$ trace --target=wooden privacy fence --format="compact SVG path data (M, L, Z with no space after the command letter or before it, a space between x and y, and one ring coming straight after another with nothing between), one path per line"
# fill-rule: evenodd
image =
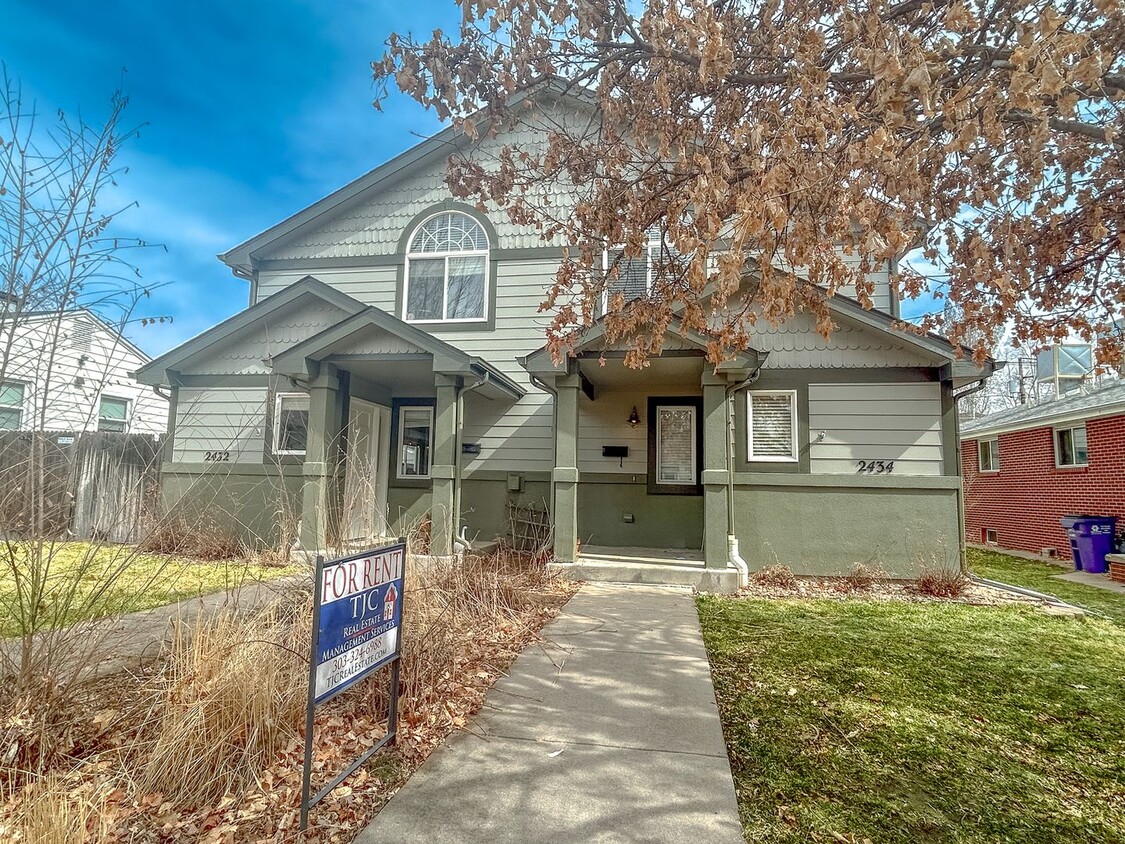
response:
M163 438L149 435L102 432L71 433L49 432L0 432L0 535L82 539L96 538L113 542L136 542L143 536L158 508Z

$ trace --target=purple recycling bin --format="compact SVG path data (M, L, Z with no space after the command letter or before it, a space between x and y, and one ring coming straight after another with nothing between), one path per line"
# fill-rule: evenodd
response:
M1081 551L1078 544L1078 534L1075 528L1076 523L1086 517L1081 515L1068 515L1060 519L1060 523L1066 532L1071 550L1074 567L1076 571L1082 570Z
M1094 573L1103 573L1107 571L1106 555L1113 552L1116 522L1115 517L1085 517L1075 521L1073 528L1077 535L1076 540L1081 558L1081 567L1083 571Z

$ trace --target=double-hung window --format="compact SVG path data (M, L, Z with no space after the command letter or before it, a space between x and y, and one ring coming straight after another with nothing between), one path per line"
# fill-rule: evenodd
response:
M467 322L482 321L487 318L487 295L489 244L484 228L467 214L445 211L424 221L411 237L406 258L404 304L403 318L409 322Z
M606 281L602 304L603 312L608 310L611 298L620 293L627 302L651 295L659 280L679 274L684 260L662 242L658 231L651 231L640 256L627 258L621 248L608 249L602 254Z
M797 391L749 391L747 395L747 453L749 461L794 462L798 460L797 423Z
M433 443L433 407L420 405L408 406L399 406L398 430L400 447L397 474L400 479L422 479L429 478Z
M1 382L0 387L0 430L19 431L21 425L25 388L25 384L14 382Z
M979 455L979 472L998 472L1000 469L1000 455L998 438L993 438L979 441L978 445Z
M307 447L310 399L307 393L279 393L276 398L274 421L274 453L278 455L304 455Z
M1075 426L1054 429L1056 466L1062 468L1085 467L1088 463L1087 432L1084 424Z
M116 432L123 433L127 431L129 401L125 399L106 396L102 396L99 401L99 408L97 430L101 432Z

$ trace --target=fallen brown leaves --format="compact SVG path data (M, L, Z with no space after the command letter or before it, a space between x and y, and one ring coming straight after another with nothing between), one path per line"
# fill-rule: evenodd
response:
M139 675L120 675L93 696L82 717L86 734L99 737L48 776L31 779L10 790L11 797L0 809L0 838L17 841L120 842L350 842L402 784L451 733L464 727L482 704L487 690L573 593L573 585L547 577L541 566L510 557L469 560L463 567L418 572L408 584L401 689L399 734L396 746L378 754L311 811L309 831L302 837L298 831L303 751L303 728L294 732L251 778L216 801L196 805L171 793L142 788L169 712L162 683L170 669L158 662ZM318 789L381 738L385 731L386 677L380 673L317 711L312 784ZM29 823L47 814L69 825L52 839ZM166 746L161 765L179 764ZM303 612L297 612L292 624L309 624ZM214 779L221 780L231 772L214 770ZM294 596L294 606L302 606L307 597ZM292 716L290 710L281 710L276 717ZM194 692L205 699L209 689ZM259 706L254 717L265 717Z

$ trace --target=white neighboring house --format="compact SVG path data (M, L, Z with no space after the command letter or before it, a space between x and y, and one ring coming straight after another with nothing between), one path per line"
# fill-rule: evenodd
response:
M137 383L132 374L152 359L90 310L80 309L66 312L41 312L24 315L15 326L0 324L0 362L6 355L8 362L0 379L0 431L23 431L40 430L69 432L104 431L161 435L167 430L168 401L148 387Z

